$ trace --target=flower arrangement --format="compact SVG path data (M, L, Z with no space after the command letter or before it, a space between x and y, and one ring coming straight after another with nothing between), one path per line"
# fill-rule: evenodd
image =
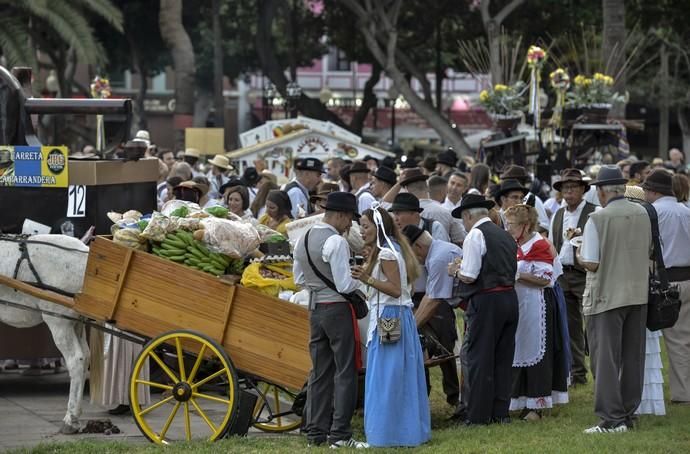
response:
M609 107L613 102L624 102L624 96L613 91L614 79L610 76L600 73L596 73L590 78L583 75L578 75L573 79L573 90L567 94L567 107Z
M96 76L90 85L91 94L93 98L98 98L103 99L111 97L111 89L109 81L107 78L103 78L99 76Z
M547 57L547 53L541 48L537 46L533 45L529 47L527 55L527 62L531 67L535 67L540 68L542 67Z
M556 102L551 121L551 125L562 126L563 112L565 105L566 93L570 85L570 78L567 72L563 68L559 68L550 73L549 77L551 86L556 93Z
M492 88L480 91L479 102L492 116L514 117L519 116L521 110L525 109L525 102L523 98L523 94L525 86L524 82L520 81L512 85L497 84Z
M559 68L550 73L550 83L552 87L557 90L567 90L570 86L570 78L567 72L563 68Z

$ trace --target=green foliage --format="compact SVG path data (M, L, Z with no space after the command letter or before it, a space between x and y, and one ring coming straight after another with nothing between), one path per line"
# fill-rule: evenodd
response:
M511 85L496 84L493 88L481 92L479 97L480 103L488 112L492 114L509 116L513 115L517 115L526 108L525 93L525 82L519 81Z

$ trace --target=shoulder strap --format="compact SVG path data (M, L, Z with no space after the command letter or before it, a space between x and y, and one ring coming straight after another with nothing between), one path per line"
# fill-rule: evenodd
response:
M311 229L305 233L305 248L308 261L309 264L316 276L323 281L326 286L337 293L339 293L334 283L319 271L313 262L310 256L309 251L308 242L309 234Z
M434 221L433 219L426 218L422 217L423 223L423 230L427 232L433 236L432 229Z
M663 258L658 222L658 216L656 211L652 204L636 199L628 199L644 207L647 212L650 219L655 262L656 262L657 273L662 289L666 289L669 287L669 283Z

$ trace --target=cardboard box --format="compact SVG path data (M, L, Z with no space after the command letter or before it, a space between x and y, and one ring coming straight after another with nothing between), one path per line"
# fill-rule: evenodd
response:
M86 185L88 186L132 183L155 182L158 180L158 158L146 158L138 161L130 161L126 162L118 160L69 160L69 185Z

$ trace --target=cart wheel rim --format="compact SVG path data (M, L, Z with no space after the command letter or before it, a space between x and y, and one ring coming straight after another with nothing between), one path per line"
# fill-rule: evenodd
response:
M130 379L130 407L136 423L142 433L151 441L158 444L167 444L174 439L190 441L195 437L193 431L203 432L199 425L193 427L192 422L198 422L204 429L203 439L214 441L224 436L237 417L239 401L236 395L239 391L237 374L231 361L222 347L205 335L190 331L172 331L153 339L144 346L135 363ZM164 390L159 401L146 405L141 404L142 394L147 387L151 389L155 388ZM164 382L155 382L147 378L145 373L149 363L156 363L164 372ZM205 393L202 387L217 381L227 387L227 393L217 396ZM175 366L170 367L156 350L164 346L175 355ZM199 370L204 362L211 360L217 363L214 372L203 377L198 377ZM192 366L185 365L184 358L194 356L186 351L196 351ZM169 436L176 429L182 433L178 438ZM157 413L166 417L162 419L153 417ZM216 405L209 412L208 405Z
M290 411L295 398L294 394L276 385L260 381L257 381L255 388L257 391L258 397L252 414L254 427L265 432L286 432L294 430L300 427L303 419L293 413L289 415L281 415Z

